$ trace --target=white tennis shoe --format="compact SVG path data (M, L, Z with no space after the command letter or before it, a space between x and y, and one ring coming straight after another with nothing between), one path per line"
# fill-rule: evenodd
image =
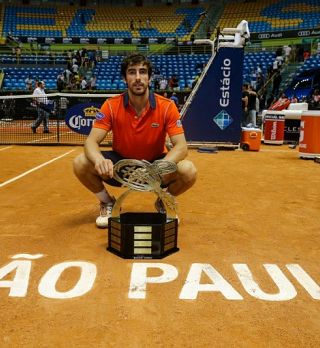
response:
M112 215L112 210L115 203L115 198L113 197L111 202L106 203L100 202L100 215L97 217L96 222L97 227L102 228L107 228L108 226L108 221L109 219Z

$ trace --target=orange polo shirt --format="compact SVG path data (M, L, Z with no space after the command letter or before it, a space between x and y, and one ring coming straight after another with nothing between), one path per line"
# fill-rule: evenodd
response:
M161 156L165 151L165 143L166 135L173 136L184 132L180 119L180 114L174 102L150 91L149 98L149 102L146 109L143 114L137 117L134 109L129 103L128 93L126 92L120 95L107 99L101 107L101 112L98 112L93 127L102 129L113 132L113 150L125 158L151 161Z

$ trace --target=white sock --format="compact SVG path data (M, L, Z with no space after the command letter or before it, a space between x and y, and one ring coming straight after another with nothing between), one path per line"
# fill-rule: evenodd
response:
M106 203L111 202L112 200L112 198L104 188L103 190L97 193L95 193L96 196L101 202Z

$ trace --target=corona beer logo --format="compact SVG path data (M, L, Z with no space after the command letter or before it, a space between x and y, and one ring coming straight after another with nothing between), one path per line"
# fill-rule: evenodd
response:
M80 103L82 104L77 104L72 107L68 109L65 121L67 126L73 131L80 134L87 135L90 133L96 114L98 113L101 106L101 104L95 103Z
M93 106L89 106L91 107L84 108L83 113L84 111L84 116L87 117L95 117L97 112L99 112L99 108Z

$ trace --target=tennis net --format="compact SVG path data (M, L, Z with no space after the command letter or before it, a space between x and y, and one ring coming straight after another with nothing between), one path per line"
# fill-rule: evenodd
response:
M0 96L0 144L47 145L82 145L90 131L94 119L96 114L105 100L116 94L93 94L53 93L51 94L46 94L46 101L40 100L41 98L34 98L32 94L24 95L16 95ZM39 115L48 119L48 126L42 121L35 130L35 123ZM112 142L112 135L110 132L101 145L110 145Z

